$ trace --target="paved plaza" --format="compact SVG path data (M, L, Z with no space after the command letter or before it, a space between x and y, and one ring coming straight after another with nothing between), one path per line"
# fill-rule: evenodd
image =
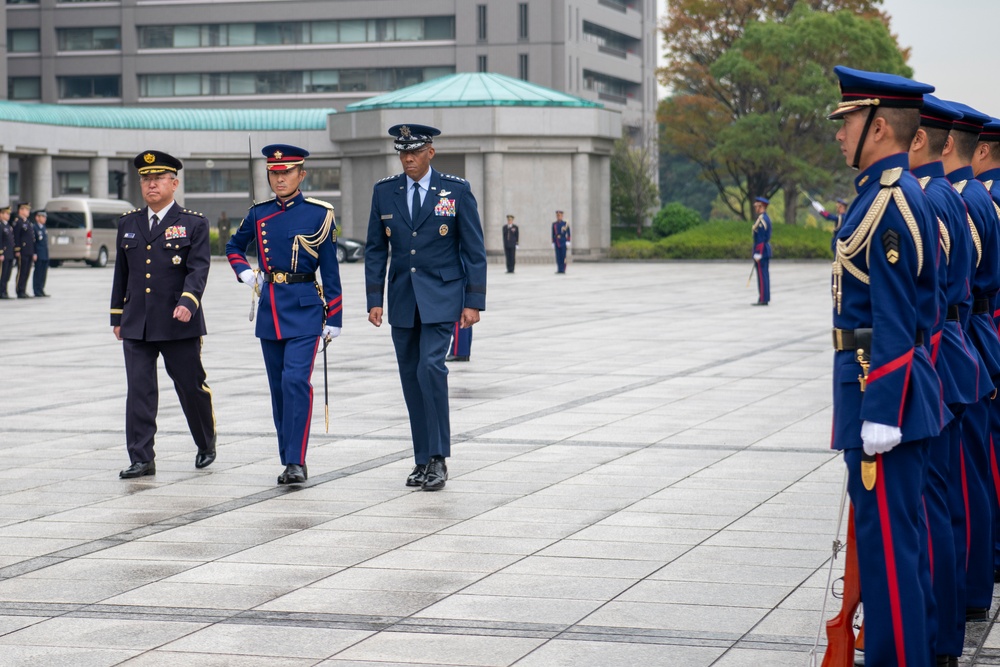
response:
M388 326L376 329L366 322L363 265L342 265L345 311L343 335L329 347L330 430L324 433L322 359L317 361L308 482L300 488L276 486L279 462L261 353L249 319L250 292L216 259L203 302L209 331L203 353L219 426L218 460L206 470L194 469L195 449L169 379L161 369L156 476L123 482L125 366L107 316L113 270L69 265L49 271L50 299L0 301L0 666L389 667L424 665L547 667L686 666L806 666L818 630L844 475L842 462L829 448L831 413L829 263L772 262L772 305L755 309L748 262L574 263L563 277L549 264L521 265L512 276L491 263L486 312L475 330L471 362L450 364L453 447L447 487L437 494L410 490L402 484L412 465L409 431ZM1000 636L989 622L970 626L964 665L1000 665ZM830 599L826 617L836 614L840 600Z

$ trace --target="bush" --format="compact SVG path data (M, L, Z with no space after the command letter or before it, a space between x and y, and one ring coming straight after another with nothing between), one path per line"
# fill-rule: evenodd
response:
M703 224L703 221L698 212L678 202L671 202L660 209L655 216L652 225L652 231L657 239L671 236L688 230Z
M656 241L644 240L633 240L613 243L609 257L620 259L748 259L752 253L751 225L745 222L723 221L712 221ZM775 259L789 259L832 258L830 247L830 233L821 229L792 226L776 223L774 227L771 242Z

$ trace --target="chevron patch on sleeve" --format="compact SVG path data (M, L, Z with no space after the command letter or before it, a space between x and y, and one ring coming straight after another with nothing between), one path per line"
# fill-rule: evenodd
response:
M891 264L897 263L900 257L899 250L899 234L895 230L889 229L882 234L882 241L887 261Z

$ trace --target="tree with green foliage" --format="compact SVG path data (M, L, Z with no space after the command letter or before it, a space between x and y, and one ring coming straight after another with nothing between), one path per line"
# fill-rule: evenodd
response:
M755 196L771 197L781 189L785 190L785 222L795 223L799 187L828 189L833 173L843 171L833 136L835 129L824 117L839 99L839 88L831 67L838 64L911 76L903 54L886 26L888 20L875 9L882 0L844 0L812 3L771 0L740 0L724 3L707 0L680 0L671 3L664 32L671 58L670 65L661 72L663 81L677 92L660 106L660 120L664 127L663 140L668 149L679 152L701 166L704 176L715 185L726 206L743 219L750 219L750 204Z
M686 231L700 225L704 222L698 212L678 202L671 202L659 210L654 217L651 230L655 238L662 238Z
M611 159L611 212L614 224L634 226L637 238L642 235L643 227L650 213L658 203L657 185L652 176L656 174L657 158L654 141L648 140L646 132L635 138L624 136L615 142Z
M659 168L659 181L660 201L662 205L678 202L694 210L704 219L709 219L712 208L712 203L719 194L714 185L701 176L701 167L690 159L678 152L667 150L661 146Z

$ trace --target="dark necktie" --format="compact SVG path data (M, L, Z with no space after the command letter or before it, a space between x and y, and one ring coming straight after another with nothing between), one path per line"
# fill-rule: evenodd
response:
M420 188L419 183L414 183L413 191L413 195L411 207L411 220L415 221L420 208L420 201L419 192Z
M152 230L159 221L158 215L154 214L150 217L150 230Z

